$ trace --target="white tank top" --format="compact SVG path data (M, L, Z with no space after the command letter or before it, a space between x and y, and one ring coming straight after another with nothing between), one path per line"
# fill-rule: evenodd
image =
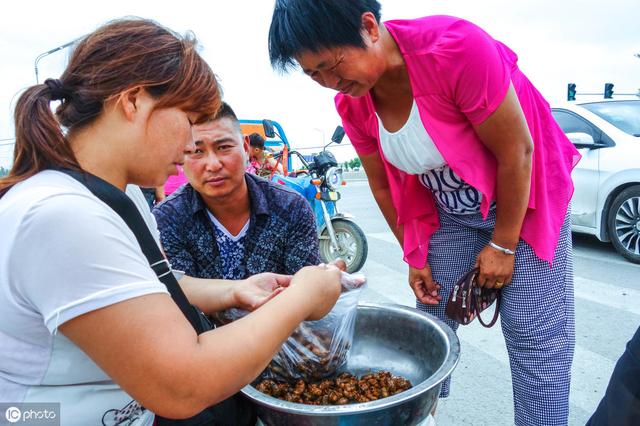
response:
M383 124L379 117L378 118L381 147L385 157L392 164L399 169L411 174L421 174L428 170L437 169L442 167L447 164L424 127L415 100L413 100L411 111L407 122L397 132L390 132L385 129Z
M480 211L482 195L479 191L462 180L448 165L424 127L415 100L413 100L412 108L407 122L396 132L387 132L378 116L380 140L382 151L387 161L406 173L420 175L420 182L431 191L438 205L448 212L454 214L472 214ZM491 207L495 206L494 202Z

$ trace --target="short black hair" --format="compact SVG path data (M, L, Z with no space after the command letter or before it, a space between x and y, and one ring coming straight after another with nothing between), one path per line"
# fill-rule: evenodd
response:
M213 118L215 120L221 119L224 118L230 118L234 121L238 121L238 119L235 113L228 103L224 102L222 102L220 108Z
M220 109L210 121L214 121L226 118L230 119L234 127L242 135L241 127L238 119L235 113L228 103L222 101Z
M280 71L286 71L297 66L293 58L297 55L305 51L317 52L325 48L344 46L365 47L361 32L362 28L362 15L367 12L372 12L379 23L381 18L381 4L376 0L276 0L269 33L268 43L270 60L272 67Z
M249 143L251 147L255 147L257 148L264 149L265 143L265 139L258 133L253 133L248 136L249 140Z

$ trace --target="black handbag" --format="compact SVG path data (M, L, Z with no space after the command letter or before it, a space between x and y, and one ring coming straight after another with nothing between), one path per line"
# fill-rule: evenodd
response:
M72 177L84 185L98 198L104 202L122 218L134 234L147 260L159 279L167 288L172 298L199 335L214 328L206 315L196 307L190 304L173 274L169 263L161 251L133 201L121 190L100 178L89 173L60 168L55 169ZM217 425L222 426L255 425L257 418L255 408L242 394L238 393L191 418L179 420L169 419L156 416L156 425L161 426L170 425L191 426Z

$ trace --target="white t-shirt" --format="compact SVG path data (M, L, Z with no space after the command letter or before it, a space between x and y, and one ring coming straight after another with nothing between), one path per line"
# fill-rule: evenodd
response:
M0 402L60 402L62 425L115 425L127 418L134 421L121 423L132 425L150 425L153 421L153 413L134 409L137 404L117 385L80 349L57 330L60 325L82 314L129 299L153 293L168 293L149 266L132 232L120 217L76 180L60 172L44 171L13 187L0 201Z

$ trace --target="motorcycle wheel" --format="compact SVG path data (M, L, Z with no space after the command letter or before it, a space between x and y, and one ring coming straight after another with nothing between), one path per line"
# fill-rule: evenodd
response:
M345 261L347 268L347 272L352 273L360 270L363 266L366 260L368 252L368 244L364 233L358 225L348 220L336 219L332 223L338 244L340 250L335 250L332 246L328 231L325 227L322 233L319 242L320 255L323 262L328 263L337 259L341 259Z

